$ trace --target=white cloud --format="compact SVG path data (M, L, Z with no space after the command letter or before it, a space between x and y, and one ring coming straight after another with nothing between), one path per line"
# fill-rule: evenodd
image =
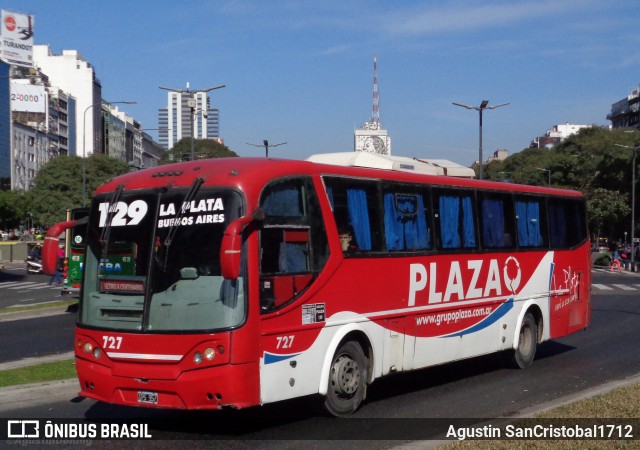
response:
M520 23L534 21L544 17L551 17L589 9L593 2L589 1L566 0L562 1L551 0L537 1L472 1L449 2L443 7L432 7L428 6L392 13L385 16L384 25L386 31L391 34L421 35L470 30L486 29L509 26ZM539 24L542 29L544 24Z

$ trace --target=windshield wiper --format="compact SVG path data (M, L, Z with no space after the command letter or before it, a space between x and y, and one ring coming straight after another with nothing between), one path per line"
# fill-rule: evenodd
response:
M179 213L175 219L174 219L165 239L164 244L167 249L171 245L173 238L174 238L182 219L186 213L188 205L196 194L201 186L205 180L204 178L197 178L192 185L182 202L182 205Z
M196 178L194 182L182 201L182 205L178 215L174 218L170 228L164 241L164 259L163 268L166 270L169 254L169 249L176 234L183 217L186 214L188 205L204 182L204 178Z

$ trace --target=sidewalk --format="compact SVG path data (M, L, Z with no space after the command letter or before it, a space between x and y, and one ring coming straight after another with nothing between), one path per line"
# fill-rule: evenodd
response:
M23 269L26 267L26 263L23 261L13 261L1 260L0 263L0 269L13 270L19 269Z
M13 386L0 388L0 413L12 411L35 406L42 404L69 400L75 398L80 390L79 381L75 378L70 379Z

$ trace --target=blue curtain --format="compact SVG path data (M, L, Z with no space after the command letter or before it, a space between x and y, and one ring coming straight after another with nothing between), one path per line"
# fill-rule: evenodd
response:
M424 203L421 195L397 195L393 193L386 193L384 196L384 214L385 232L387 249L391 251L396 250L413 250L426 249L430 247L430 235L424 213Z
M424 202L421 195L405 197L407 198L403 201L409 203L407 210L413 208L416 214L404 221L404 232L406 249L412 250L425 249L430 248L430 233L428 228L424 211ZM398 203L402 203L399 199Z
M395 195L392 193L386 193L384 196L384 221L385 227L386 245L388 250L400 250L404 249L404 228L402 222L402 217L396 209L395 202Z
M504 226L504 203L502 200L494 199L485 199L481 201L482 209L482 229L484 245L489 248L504 247L504 235L505 231Z
M327 193L330 204L332 209L334 209L334 201L333 197L332 188L331 187L327 187Z
M472 202L470 196L466 196L461 198L462 202L463 220L463 231L464 247L467 248L476 247L474 220Z
M439 200L440 228L441 240L443 248L459 248L461 245L461 240L459 230L459 222L460 206L459 197L455 196L440 195Z
M360 250L371 250L372 246L371 234L366 192L363 188L354 188L352 189L347 189L347 203L350 219L355 235L355 242Z
M303 216L303 213L299 199L299 189L295 187L286 187L282 188L275 188L270 192L267 195L263 203L263 208L266 214L272 216L297 217Z
M528 232L530 245L538 247L543 245L542 235L541 230L540 206L538 202L529 202L527 206L528 226Z
M517 228L518 242L520 246L529 247L539 247L543 244L540 223L540 209L538 201L516 201Z
M530 246L529 242L528 219L528 213L527 202L520 201L516 201L515 204L516 211L516 215L518 242L519 246Z

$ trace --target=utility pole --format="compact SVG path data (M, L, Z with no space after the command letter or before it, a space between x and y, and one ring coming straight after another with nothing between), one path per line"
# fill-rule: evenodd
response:
M268 140L264 139L262 145L258 144L247 143L247 145L251 145L257 147L264 147L265 149L265 154L268 159L269 146L270 147L276 147L282 145L287 144L287 142L283 142L276 144L269 144Z
M479 112L479 175L479 179L483 180L483 139L482 135L483 117L483 110L487 109L490 110L495 109L499 107L505 106L511 103L504 103L493 106L488 106L489 100L483 100L480 105L476 107L454 102L451 104L458 106L471 110L475 110Z

